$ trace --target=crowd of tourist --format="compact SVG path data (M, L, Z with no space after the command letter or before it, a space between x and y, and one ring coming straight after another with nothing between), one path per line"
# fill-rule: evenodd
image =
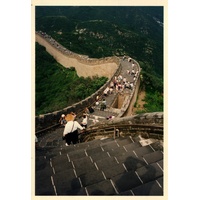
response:
M77 129L81 129L81 134L88 126L88 121L90 117L90 114L94 112L94 109L98 109L101 111L103 111L107 109L107 103L106 98L113 94L122 93L126 90L133 90L134 88L134 84L139 74L139 72L137 68L135 63L133 62L124 74L124 76L121 75L123 74L119 74L119 75L114 77L109 84L104 90L100 96L98 95L96 96L95 101L94 107L86 107L83 112L80 123L80 125L77 121L76 126L78 128L75 130L75 134L77 134L78 134ZM67 123L68 125L68 120L67 120L65 115L63 113L59 121L62 125L66 126ZM65 137L66 142L66 146L70 144L69 141L74 144L78 142L77 135L76 136L75 138L67 139L67 141ZM99 122L98 116L94 116L94 119L92 119L92 123L94 124L98 122ZM105 119L110 120L114 119L116 117L114 115L110 115L106 117L105 118ZM65 129L62 136L66 135L66 130ZM75 117L74 116L73 121L75 121ZM72 127L73 123L71 123ZM66 129L69 130L69 129L70 128Z

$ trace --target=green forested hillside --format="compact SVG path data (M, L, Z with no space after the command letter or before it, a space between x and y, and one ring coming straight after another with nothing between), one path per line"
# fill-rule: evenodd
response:
M97 58L116 55L121 56L125 54L137 60L140 64L142 68L143 81L142 81L141 86L146 92L146 93L151 95L151 98L146 98L147 104L151 105L152 101L156 104L153 109L149 108L150 111L163 110L163 38L163 7L156 6L152 7L151 6L145 7L137 6L133 7L129 6L124 6L120 7L116 6L42 6L36 6L36 30L45 32L50 35L65 47L77 53L86 55ZM157 97L154 93L159 95L158 99L153 99ZM158 106L156 103L159 98ZM152 100L150 103L149 99Z
M97 77L89 78L78 77L76 72L73 67L67 69L55 61L55 59L46 52L45 48L36 43L36 103L36 115L43 114L48 112L52 112L63 108L69 106L74 103L84 99L92 94L102 86L107 81L107 77Z
M66 6L54 7L56 6L38 6L36 9L36 30L40 30L45 32L57 40L67 48L75 52L97 58L115 55L123 55L124 53L140 61L147 61L151 66L152 70L162 77L163 73L163 7L133 7L129 6L123 7L113 7L106 6L102 7Z

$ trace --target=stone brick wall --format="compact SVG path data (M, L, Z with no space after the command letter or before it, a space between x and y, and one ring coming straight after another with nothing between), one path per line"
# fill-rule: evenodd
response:
M60 118L61 114L66 114L71 112L75 112L77 114L82 113L86 107L92 106L95 102L96 96L101 96L106 87L110 85L111 79L112 81L115 76L118 76L121 70L121 65L119 61L120 59L117 57L111 57L99 59L91 59L84 55L80 55L72 52L68 50L61 45L55 41L49 36L45 34L45 35L40 34L39 32L35 34L43 37L50 43L49 40L53 40L55 44L53 44L57 47L61 47L59 49L69 56L79 59L80 62L88 63L92 65L94 64L110 62L114 62L118 64L118 67L115 72L105 85L103 85L100 89L90 96L83 100L68 107L62 109L62 110L51 112L53 113L48 113L41 115L35 117L35 128L36 132L38 131L57 124ZM126 98L126 99L123 103L123 104L117 117L122 117L127 112L130 107L130 103L132 100L136 101L139 88L140 84L140 67L138 63L134 60L134 61L137 65L139 68L139 72L137 78L135 82L134 87L130 96Z
M69 50L64 47L55 40L50 36L40 31L36 33L36 42L45 47L47 52L51 55L62 65L67 68L74 66L75 68L78 76L88 77L99 76L104 76L110 78L114 74L118 67L120 63L120 61L119 57L114 56L97 59L98 58L89 58L88 56L84 55L80 55Z
M163 112L151 112L153 113L149 113L137 114L132 116L128 116L120 118L115 118L112 120L108 120L106 121L106 125L124 124L139 124L150 125L154 125L152 124L163 126L164 122L164 116ZM101 124L105 124L105 121L101 122L95 125L101 126Z
M48 113L41 115L35 117L35 127L36 131L47 128L48 127L57 124L60 118L61 114L66 114L71 112L75 112L77 114L82 113L86 107L87 107L91 106L95 104L96 96L101 96L106 87L109 86L111 81L114 77L114 76L118 75L120 70L121 70L121 65L119 65L119 66L112 78L105 83L100 89L90 96L83 100L74 104L71 106L62 109L62 110L51 112L53 113Z

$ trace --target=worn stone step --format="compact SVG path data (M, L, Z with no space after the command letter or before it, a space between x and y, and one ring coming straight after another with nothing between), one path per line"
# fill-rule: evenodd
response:
M42 148L44 147L40 147L36 149L35 153L36 157L43 156L45 157L45 159L49 160L49 159L58 155L59 155L59 148L57 147L58 148L52 147L54 148L50 147L48 147Z
M158 141L156 142L155 142L151 144L152 148L156 151L162 151L163 153L163 142L162 141Z
M97 153L102 153L103 152L103 148L102 150L101 146L98 146L94 148L92 147L88 147L86 150L86 154L89 156L91 156Z
M158 161L157 163L162 170L163 170L163 160Z
M104 176L102 172L102 171L97 170L95 171L91 171L87 173L80 175L80 179L83 186L84 187L94 184L95 184L104 180L105 180Z
M112 140L114 141L108 141L110 142L101 145L101 147L102 147L104 151L108 151L119 147L119 146L116 142L116 140Z
M150 147L152 146L148 145L146 146L145 146L137 148L133 151L137 157L141 157L145 155L146 154L148 154L154 152L154 150Z
M76 150L87 149L89 147L89 143L87 142L83 142L85 143L78 143L74 145L76 149Z
M71 195L74 196L86 196L87 194L85 188L81 187L81 188L74 189L69 191L67 191L67 196Z
M133 192L135 196L148 196L146 195L151 196L149 195L154 196L162 196L163 194L163 190L158 184L156 181L153 181L146 183L137 187L132 189Z
M41 169L40 167L40 169L36 171L35 176L35 194L38 195L55 195L55 192L52 184L51 177L53 175L53 171L52 167L48 164L47 164Z
M67 170L57 173L52 176L53 178L53 182L55 186L57 194L58 195L67 195L68 193L68 191L73 191L71 190L79 189L81 188L81 184L79 179L76 176L73 169L67 169Z
M107 157L107 158L102 159L95 162L96 165L99 170L102 170L116 165L117 164L118 164L115 158L111 157Z
M134 150L140 147L142 147L140 143L138 142L133 142L135 143L131 143L123 146L126 151L128 152L129 150L129 152Z
M160 187L163 188L163 177L164 176L160 177L156 180Z
M143 158L139 157L141 158L136 157L136 155L132 152L126 152L120 155L115 157L116 159L119 163L123 163L127 171L136 170L136 169L146 165L145 160L144 162Z
M126 170L122 163L118 164L119 163L115 164L115 165L111 167L103 168L102 170L104 174L107 179L111 179L111 178L120 174L122 174L126 172Z
M117 144L120 146L124 146L130 144L132 144L134 141L129 137L122 138L120 137L116 139Z
M37 171L45 168L47 164L48 166L49 164L49 160L48 160L43 156L38 156L37 158L36 156L35 163L35 170Z
M158 161L163 159L163 153L160 151L157 151L150 153L143 156L143 157L148 164L154 163Z
M96 171L97 169L95 165L90 157L86 157L76 160L72 161L72 163L74 167L74 169L78 177L81 175L82 175L91 171Z
M93 162L97 162L96 161L104 159L109 157L109 154L107 152L103 151L101 152L95 153L90 156L92 158Z
M80 158L86 157L87 154L86 153L84 149L78 149L80 150L75 150L68 153L67 155L70 161L71 160L76 160Z
M142 183L134 171L130 171L130 172L123 173L111 178L111 180L112 180L114 184L117 189L118 193L124 192L131 189L141 185Z
M113 149L108 149L105 151L109 153L108 154L112 157L114 157L122 154L126 152L125 148L123 147L117 147Z
M62 139L62 135L57 133L58 132L51 132L51 134L46 134L45 136L38 138L39 142L38 141L39 146L44 147L44 146L49 147L55 147L59 145Z
M101 143L101 144L110 143L108 142L113 142L114 139L112 138L105 138L107 137L100 139Z
M38 166L36 169L36 178L39 178L43 176L44 177L48 177L52 175L53 175L53 170L51 166L50 167L50 162L48 161L46 162L42 162L42 166L41 164L39 168Z
M139 168L145 166L146 166L146 162L141 158L132 157L128 157L123 163L127 170L127 171L131 171L134 170L134 171Z
M59 155L50 159L51 162L53 166L57 165L61 165L66 162L69 162L69 160L67 156L68 155L63 154L65 155L60 154L62 155Z
M88 186L86 188L88 195L100 195L98 196L107 195L115 195L117 194L110 180L106 180L102 181L98 183Z
M65 155L66 155L71 152L73 152L77 149L76 148L74 145L70 145L68 146L63 146L60 151L60 154Z
M163 176L163 172L157 164L158 163L154 163L147 165L140 168L136 169L136 172L144 184L145 183L158 179L156 178L158 178Z
M54 173L58 173L62 171L64 171L68 169L73 169L73 166L71 162L70 163L66 155L62 155L60 156L59 156L55 158L50 161L52 165L53 170L54 168Z
M126 138L114 139L110 138L72 145L66 147L63 140L60 147L55 146L36 149L36 194L41 195L78 195L82 196L91 195L119 195L124 196L141 195L146 193L139 190L145 189L147 194L148 188L153 188L150 194L160 195L163 189L163 152L155 149L160 147L158 143L155 145L154 143L143 147L139 142L133 142L130 137ZM149 182L156 182L159 188L153 183L148 185ZM44 185L42 190L39 185Z
M134 196L134 192L133 194L132 190L127 190L127 191L119 193L119 195L124 196Z
M35 185L35 194L36 196L40 195L44 196L49 195L47 196L51 195L55 195L55 191L53 185L52 186L51 176L47 176L49 177L44 177L36 178Z

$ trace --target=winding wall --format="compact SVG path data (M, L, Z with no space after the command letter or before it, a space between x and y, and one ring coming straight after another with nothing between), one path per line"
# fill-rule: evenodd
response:
M75 67L78 76L88 77L97 76L104 76L109 78L110 79L118 68L120 62L119 58L115 56L111 57L108 57L100 59L88 58L87 56L74 53L70 51L54 40L54 39L47 35L41 32L36 32L36 42L45 47L47 52L55 58L58 63L59 61L59 63L67 68L71 67Z
M61 110L50 113L43 114L35 117L35 127L36 131L46 128L53 125L57 124L61 115L62 114L66 114L70 112L82 113L85 108L95 104L96 96L101 96L106 87L110 85L111 80L116 76L118 76L120 72L122 67L120 62L120 58L116 57L112 57L100 59L91 59L84 55L80 55L72 52L63 47L58 43L54 40L53 43L48 40L52 40L51 36L43 35L41 37L41 33L36 33L36 41L40 41L40 44L45 46L47 51L59 60L60 58L61 62L63 59L71 62L74 61L77 65L72 67L80 66L77 69L81 66L82 67L87 66L93 69L88 70L94 73L91 75L94 76L96 72L95 69L98 68L98 76L102 76L105 72L104 67L111 68L105 73L109 79L106 84L93 94L87 98L79 102L72 105ZM124 101L119 113L117 117L121 117L125 115L131 107L130 102L136 101L137 96L140 83L139 72L134 85L134 88L128 98ZM140 73L140 68L138 63L134 60L138 67ZM113 66L118 66L116 67L111 67L113 62ZM55 48L59 46L58 50Z

